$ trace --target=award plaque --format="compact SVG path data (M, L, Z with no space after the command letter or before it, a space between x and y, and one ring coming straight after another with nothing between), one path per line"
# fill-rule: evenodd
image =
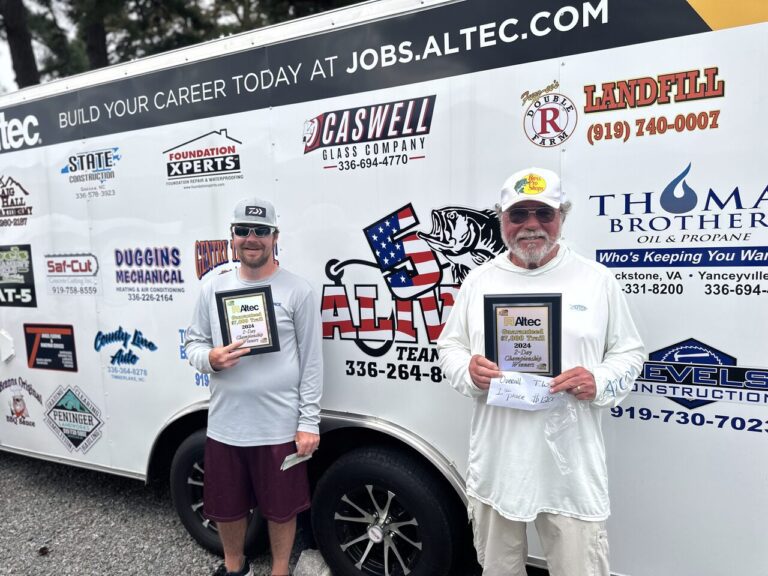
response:
M223 342L225 346L239 340L244 340L243 348L250 348L249 355L271 352L280 350L273 302L270 286L259 287L220 292L215 294Z
M562 296L558 294L528 294L526 295L485 295L484 300L485 342L485 356L496 363L503 372L509 371L522 372L552 377L557 376L561 371L561 331L562 313L561 306Z

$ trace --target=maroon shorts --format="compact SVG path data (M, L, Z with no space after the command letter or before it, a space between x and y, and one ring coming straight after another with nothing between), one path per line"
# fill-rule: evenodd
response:
M279 469L286 456L295 452L296 448L294 441L279 445L244 447L227 445L207 437L205 449L204 474L204 514L208 519L220 522L236 521L247 516L250 510L257 507L265 519L280 523L288 521L298 513L309 508L310 504L306 461L283 471Z

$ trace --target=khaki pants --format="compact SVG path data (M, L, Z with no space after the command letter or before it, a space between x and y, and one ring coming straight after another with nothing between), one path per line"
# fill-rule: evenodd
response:
M605 522L590 522L556 514L540 513L534 523L547 559L550 576L609 576L608 543ZM526 523L506 519L489 506L470 497L469 510L474 532L474 541L480 563L483 567L483 576L526 576L525 564L527 553Z

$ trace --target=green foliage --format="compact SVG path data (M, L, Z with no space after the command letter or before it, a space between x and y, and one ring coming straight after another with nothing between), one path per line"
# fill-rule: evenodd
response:
M28 16L28 27L33 39L40 73L43 80L62 77L107 65L119 63L180 48L225 35L242 32L291 19L351 4L358 0L25 0ZM0 36L5 32L5 22L0 19Z

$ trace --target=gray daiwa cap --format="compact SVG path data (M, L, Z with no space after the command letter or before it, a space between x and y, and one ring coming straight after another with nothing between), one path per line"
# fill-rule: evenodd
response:
M276 214L274 206L269 201L253 197L240 200L235 206L231 223L234 224L253 224L269 226L273 228L277 228Z

